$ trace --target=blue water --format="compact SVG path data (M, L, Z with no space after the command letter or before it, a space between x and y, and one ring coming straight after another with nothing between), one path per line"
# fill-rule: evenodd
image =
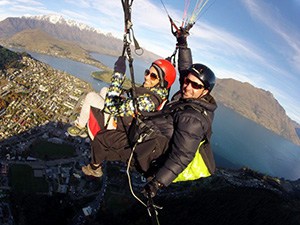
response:
M96 79L95 79L91 76L92 72L99 71L100 71L100 69L96 67L86 64L79 62L74 61L69 59L61 58L56 57L32 52L28 52L31 56L39 60L40 61L44 62L55 68L59 70L65 71L91 84L94 90L99 91L103 86L107 86L107 83L105 83Z
M283 177L287 179L295 180L300 178L300 147L294 144L286 139L247 119L232 110L221 105L218 106L215 117L213 127L213 134L212 141L213 149L217 156L222 158L216 163L220 166L231 167L237 168L242 166L246 166L252 169L277 177ZM224 158L228 161L222 162Z
M144 79L144 71L149 67L150 63L148 63L137 58L133 60L134 70L135 81L138 83L142 83ZM101 62L107 66L113 69L115 61L117 60L117 57L109 56L96 53L91 53L91 56L95 59ZM127 70L126 71L127 77L130 77L128 64L127 66Z
M257 171L265 173L272 176L281 177L286 179L295 180L300 178L300 147L281 137L273 133L261 126L243 117L234 111L219 104L215 117L213 128L212 145L218 167L224 167L239 168L242 166L246 166ZM65 71L81 79L91 83L95 90L100 90L103 86L107 86L107 84L92 78L91 73L100 69L95 67L67 59L58 58L34 53L29 53L34 57L39 60L47 63L55 68ZM142 83L144 70L149 67L150 63L146 63L139 59L135 59L134 63L136 82ZM93 53L92 56L113 69L113 67L116 57L107 56ZM172 91L174 93L178 88L177 83Z

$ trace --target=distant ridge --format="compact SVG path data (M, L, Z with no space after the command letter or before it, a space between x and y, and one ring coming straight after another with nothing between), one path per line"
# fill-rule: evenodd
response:
M285 110L278 102L270 92L262 89L257 88L248 83L243 83L239 81L232 79L222 79L217 81L216 87L213 91L213 94L216 99L227 107L232 109L249 119L263 126L277 134L286 138L290 140L295 144L300 145L300 140L296 132L295 128L294 123L286 114Z
M296 132L299 138L300 138L300 128L296 128Z

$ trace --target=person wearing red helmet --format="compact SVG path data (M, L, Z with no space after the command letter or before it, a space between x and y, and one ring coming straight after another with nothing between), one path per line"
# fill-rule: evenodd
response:
M119 137L115 138L115 134L121 133L122 136L126 136L125 132L129 127L136 112L133 99L130 95L125 97L124 94L123 83L125 79L126 64L125 62L126 58L122 55L116 62L114 68L114 72L112 76L111 83L107 91L104 102L104 109L100 111L94 108L90 109L88 122L88 132L92 141L97 133L97 139L117 145L123 145L122 140L121 143ZM172 63L164 59L158 59L151 64L150 68L145 70L143 84L139 87L135 87L136 95L136 100L137 110L139 114L150 113L159 110L160 106L168 99L170 89L176 78L176 71ZM92 149L92 163L82 167L83 173L87 175L99 176L102 175L101 167L99 167L103 154ZM108 137L100 134L104 132L107 130L112 134ZM94 129L95 122L98 126ZM107 127L105 122L108 122Z
M158 59L152 63L152 67L154 67L158 73L160 80L160 85L161 87L165 87L168 89L171 87L174 82L176 78L176 72L173 65L168 60L164 59Z
M167 60L163 59L158 59L151 64L150 68L145 70L144 77L144 84L140 87L136 87L137 101L137 109L142 115L144 111L145 112L152 112L156 111L159 106L167 99L169 94L169 90L174 82L176 77L176 71L172 63ZM114 72L112 79L111 84L108 90L105 101L105 110L110 114L114 116L134 116L135 110L136 110L132 98L120 98L123 91L122 85L125 79L125 74L126 68L125 61L125 57L119 57L115 65Z
M80 114L74 122L74 126L69 127L67 131L72 136L77 136L85 138L89 135L92 140L96 132L89 129L88 123L91 118L91 108L103 110L105 103L107 114L98 115L98 117L105 117L97 120L104 120L108 124L107 128L113 128L117 116L127 117L127 116L131 117L134 113L133 100L129 96L128 98L120 97L124 90L122 86L125 79L125 72L126 68L125 61L126 58L122 56L118 58L115 64L114 73L112 76L111 84L109 88L105 87L100 91L100 95L95 92L88 93L83 102ZM144 79L144 84L140 87L136 87L137 97L137 103L139 112L152 112L157 110L167 99L169 94L169 90L176 79L176 71L172 63L164 59L158 59L151 64L150 68L145 70ZM107 93L107 98L105 99Z

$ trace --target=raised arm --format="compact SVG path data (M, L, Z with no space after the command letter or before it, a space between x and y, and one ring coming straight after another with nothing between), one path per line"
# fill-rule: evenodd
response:
M188 31L181 27L178 31L174 33L174 37L175 36L177 41L176 46L179 52L178 55L178 68L180 75L179 82L180 80L180 87L182 87L184 78L188 73L188 68L192 65L193 61L192 58L192 54L190 48L188 48L187 39L188 35L189 35Z

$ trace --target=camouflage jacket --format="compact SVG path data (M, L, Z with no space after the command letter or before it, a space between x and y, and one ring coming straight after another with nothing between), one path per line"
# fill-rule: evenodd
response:
M125 74L118 73L114 73L112 76L111 83L105 98L105 111L114 116L119 116L123 117L128 116L134 116L135 109L132 97L123 97L124 90L122 86L125 79ZM136 94L137 98L136 103L138 107L138 110L140 113L145 112L155 112L162 102L168 98L168 89L156 86L151 88L140 87L136 87Z

